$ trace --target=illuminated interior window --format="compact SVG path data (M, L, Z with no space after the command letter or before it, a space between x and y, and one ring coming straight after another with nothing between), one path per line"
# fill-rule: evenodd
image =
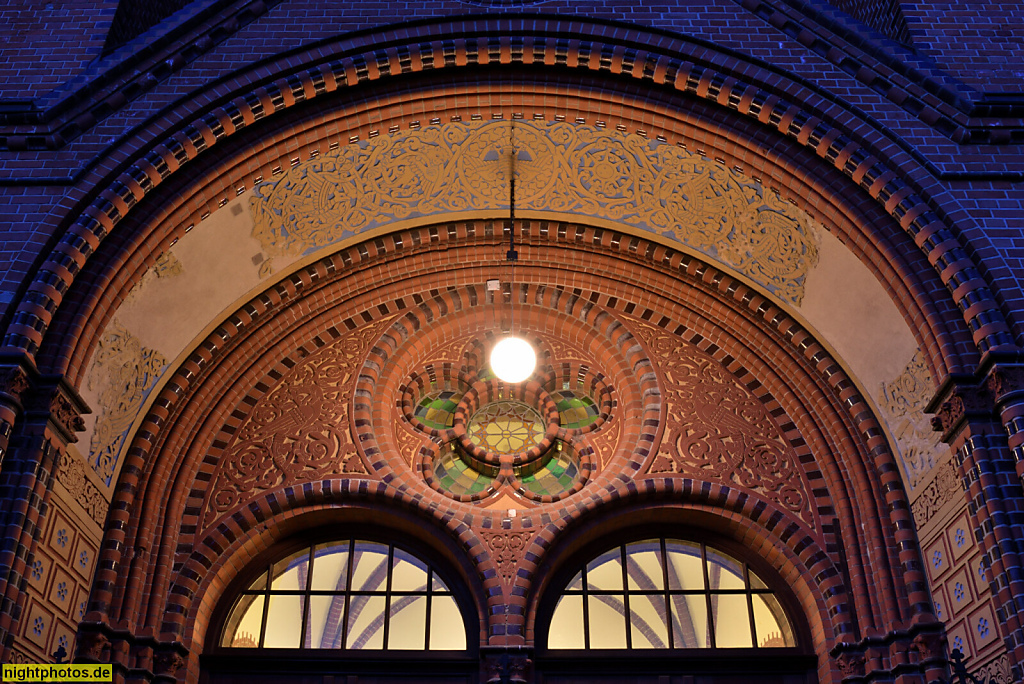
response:
M463 619L451 591L429 564L396 546L361 540L342 540L309 546L273 563L236 599L222 635L221 646L234 648L435 651L465 650L467 646Z
M599 417L599 408L589 396L566 389L552 393L560 416L560 422L563 427L571 429L583 428L597 421Z
M459 456L454 449L448 448L441 452L434 462L434 476L439 485L444 490L459 495L473 495L485 490L492 481L493 477L485 475L474 469Z
M526 475L520 475L520 482L524 488L540 496L546 495L557 496L571 489L580 475L579 460L568 450L563 450L560 443L557 448L553 450L551 456L541 468L534 472Z
M421 399L415 409L414 414L422 423L428 427L443 430L452 426L454 411L462 395L456 392L446 390L427 394Z
M743 562L703 543L661 538L628 543L610 549L584 565L569 582L558 601L549 626L548 649L680 649L775 648L797 646L792 626L774 592Z

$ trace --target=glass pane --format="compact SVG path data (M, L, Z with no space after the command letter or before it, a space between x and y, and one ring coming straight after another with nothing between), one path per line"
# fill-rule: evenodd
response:
M258 648L263 615L264 595L244 595L239 598L225 627L221 645L226 647L245 648ZM266 573L262 576L265 582Z
M352 591L384 591L386 587L388 560L388 549L386 545L363 541L356 541L354 545L353 558L353 571L351 587Z
M432 596L430 636L429 650L466 650L466 634L463 619L457 605L451 596Z
M708 628L706 596L702 593L692 595L674 595L670 597L672 613L674 648L711 648L710 632Z
M631 594L630 599L630 620L632 648L637 649L657 649L668 648L668 628L666 622L666 603L664 594L650 595L641 595Z
M753 612L758 646L771 648L778 647L791 647L797 645L790 625L781 606L775 597L770 594L753 594L752 599Z
M699 544L677 541L666 541L667 566L668 574L669 588L675 590L704 590L704 575Z
M767 585L751 570L748 567L748 572L752 589L768 589Z
M589 591L602 590L623 590L621 555L620 547L617 547L604 553L587 565L587 583Z
M626 545L626 553L628 588L632 590L660 590L664 588L664 581L661 560L661 547L660 540L647 540Z
M346 588L346 581L348 569L349 547L349 541L337 543L323 544L315 546L311 583L311 589L317 591L335 591L344 592Z
M592 596L588 596L590 647L596 649L626 649L626 642L625 621L623 600L621 596Z
M264 642L264 648L298 648L300 644L301 630L305 597L298 595L271 595L268 610Z
M305 590L308 570L308 559L309 551L308 547L290 555L284 559L274 564L271 581L271 591L292 591Z
M566 591L582 591L583 586L582 583L582 572L578 572L573 578L566 587Z
M344 608L344 595L336 596L312 596L309 600L309 611L305 641L305 648L322 649L339 649L342 645L342 639Z
M427 592L427 564L421 560L399 549L395 549L393 562L392 591L410 591Z
M426 612L427 600L425 596L393 596L391 600L388 642L387 648L398 650L421 650L425 648L426 632ZM426 577L424 572L424 583Z
M748 608L746 595L741 594L711 595L716 642L717 648L743 648L753 646L752 641Z
M560 598L550 622L548 638L548 648L553 649L585 649L583 614L583 597L579 595L567 595Z
M743 568L742 563L716 550L707 547L708 573L708 579L711 590L722 589L744 589L745 585L743 577Z
M382 596L351 596L350 600L346 648L353 649L382 649L384 645L383 638L386 598Z

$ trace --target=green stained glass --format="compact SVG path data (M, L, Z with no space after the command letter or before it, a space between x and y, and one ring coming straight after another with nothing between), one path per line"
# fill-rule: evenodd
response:
M599 417L599 408L590 397L575 392L571 390L561 390L554 393L555 403L560 415L561 426L568 429L576 429L585 427L595 422Z
M462 396L456 392L444 390L446 391L433 392L426 395L421 399L414 412L415 417L427 427L443 430L452 426L455 408Z
M543 496L547 495L557 496L571 489L579 477L579 467L577 462L568 452L561 450L554 450L553 455L541 469L529 475L521 476L520 481L524 488L537 495Z
M497 401L486 405L475 413L470 421L467 431L472 442L488 451L500 454L512 454L526 450L539 444L543 439L545 428L541 415L533 408L523 403L515 401Z
M434 470L435 480L442 489L456 495L472 495L485 490L491 481L491 477L482 474L473 469L467 464L453 451L449 450L438 456L435 461Z

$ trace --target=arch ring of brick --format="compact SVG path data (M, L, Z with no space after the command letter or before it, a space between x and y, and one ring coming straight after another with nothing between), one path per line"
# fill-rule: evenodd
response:
M215 150L221 161L204 169L203 176L190 182L173 180L160 187L152 201L130 213L114 238L105 243L79 276L80 284L60 309L38 363L50 372L66 372L75 384L81 382L88 358L118 305L158 259L194 226L257 179L276 176L302 158L294 149L308 150L312 159L298 166L299 171L326 158L352 130L365 133L364 127L349 128L371 112L383 115L380 128L414 130L424 117L416 112L430 111L442 118L510 119L532 103L494 108L493 102L522 97L520 87L513 82L494 87L480 86L473 91L458 89L442 97L404 91L380 94L388 106L380 110L377 99L340 110L316 110L312 115L293 120L283 113L280 131L267 142L244 134ZM866 194L859 199L840 196L835 187L842 180L837 172L822 174L817 158L800 157L793 162L785 151L772 148L762 159L750 160L749 150L765 150L770 138L747 135L750 131L726 129L711 119L710 105L690 106L683 112L669 101L623 96L621 125L604 118L605 102L582 93L568 97L559 83L546 83L542 93L558 92L566 112L611 126L644 125L652 138L667 139L682 130L696 160L701 153L744 166L753 181L789 177L790 191L807 201L809 216L831 230L887 289L893 291L893 302L906 321L913 321L933 377L940 378L969 368L978 355L949 294L907 236L883 229L890 222ZM93 292L100 283L117 283L117 291ZM499 219L503 212L493 207L475 213ZM547 112L548 120L563 116L554 110ZM649 232L638 223L633 230ZM444 220L439 215L421 220ZM534 203L543 206L543 196ZM595 213L593 221L605 218ZM602 129L591 125L591 133ZM455 222L466 217L453 215Z
M946 224L925 197L912 163L896 164L885 151L882 138L867 140L838 121L851 117L859 130L872 130L871 123L791 82L774 89L766 84L781 78L756 64L741 64L738 58L683 39L611 25L589 25L594 41L570 41L567 50L557 42L568 25L551 18L540 31L533 20L505 18L475 20L477 41L467 41L464 23L437 22L408 26L385 36L371 34L337 42L241 76L193 100L202 109L186 114L184 123L171 133L156 130L157 140L131 142L126 149L141 145L143 150L122 157L115 178L93 179L98 190L71 212L74 220L40 268L7 327L2 349L35 356L68 289L91 255L141 199L196 158L248 126L291 107L345 89L429 70L439 72L471 64L518 65L542 64L638 80L719 105L745 119L769 127L823 159L874 198L920 248L951 293L980 352L1016 349L1008 324L990 288L956 236L955 227ZM511 36L524 37L522 53L511 49ZM800 104L789 93L805 95L815 106ZM741 71L761 76L760 80L735 75Z
M263 349L306 354L317 346L310 342L277 342L281 329L307 340L318 330L322 332L326 302L346 301L342 293L324 291L343 282L359 282L359 272L393 259L416 244L430 244L428 228L422 228L417 240L410 231L350 248L310 264L295 280L283 282L242 307L186 359L164 386L134 442L118 486L99 567L88 621L122 618L133 622L140 614L162 633L181 635L183 615L175 609L165 623L162 598L195 591L191 586L167 593L173 583L167 572L170 565L159 557L175 547L173 542L151 550L122 571L122 550L148 544L144 536L163 526L147 512L187 495L195 478L180 470L197 467L203 454L194 450L184 464L167 454L185 454L172 440L202 437L178 422L203 415L220 425L237 406L234 402L216 411L193 403L199 393L209 398L225 395L210 384L217 373L229 373L229 360L242 342ZM588 249L596 260L601 252L641 263L690 285L733 312L732 328L743 321L754 330L761 330L762 340L769 348L781 343L815 375L827 404L835 403L839 423L849 422L861 436L861 453L870 455L872 466L885 474L868 489L887 502L911 603L923 625L932 624L909 517L892 458L867 407L837 364L794 321L744 286L693 257L635 239L618 242L613 250L585 230L548 231L545 240L563 240L575 250ZM749 505L751 520L775 520L734 488L694 487L694 482L644 479L641 484L609 485L589 500L592 508L608 498L633 499L638 491L686 493L688 488L701 501L716 501L739 512ZM450 293L433 295L426 307L414 307L410 313L425 325L440 311L458 311L459 303ZM807 551L810 538L788 523L782 533L794 554L813 566L821 560ZM396 292L403 291L401 279L421 277L425 269L411 262L396 265ZM322 493L322 484L291 488L290 494L298 499ZM828 598L833 609L863 601L863 592L859 598ZM158 570L147 591L139 582L148 575L147 565ZM235 535L229 519L214 534ZM492 253L498 237L483 239L485 249ZM127 594L115 599L114 586L129 586ZM381 315L377 307L366 309L372 319ZM856 611L863 616L872 610L866 603ZM429 251L409 257L429 261ZM120 572L131 572L127 582L118 581ZM577 297L578 307L585 307L589 297ZM719 336L708 341L725 346L727 341ZM441 238L436 249L451 249ZM542 274L526 274L526 278L542 279ZM179 493L165 489L175 482ZM142 504L141 517L131 512ZM446 518L456 525L454 512ZM601 272L617 272L611 265ZM580 311L567 311L578 319ZM527 236L535 233L524 226Z

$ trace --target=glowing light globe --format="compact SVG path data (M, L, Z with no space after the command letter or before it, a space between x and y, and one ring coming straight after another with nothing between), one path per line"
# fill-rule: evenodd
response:
M531 376L536 366L536 357L534 349L527 341L516 337L507 337L496 344L492 350L489 361L491 369L498 378L507 383L519 383Z

